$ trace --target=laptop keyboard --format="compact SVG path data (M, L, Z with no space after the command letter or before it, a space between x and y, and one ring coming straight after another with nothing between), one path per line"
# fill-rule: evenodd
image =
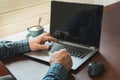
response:
M76 47L71 45L63 44L68 52L73 56L81 58L83 58L92 51L92 50L80 47Z

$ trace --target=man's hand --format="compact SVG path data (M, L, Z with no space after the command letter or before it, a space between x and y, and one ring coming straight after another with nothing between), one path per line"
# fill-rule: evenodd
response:
M49 33L43 33L43 34L37 37L30 41L29 42L30 50L33 51L41 50L45 49L49 49L49 45L45 44L44 43L44 42L49 41L55 41L56 43L57 39L52 37L51 36Z
M50 64L57 63L58 63L64 66L68 72L71 68L73 63L72 64L72 60L70 54L64 49L61 50L56 52L52 54L50 60Z

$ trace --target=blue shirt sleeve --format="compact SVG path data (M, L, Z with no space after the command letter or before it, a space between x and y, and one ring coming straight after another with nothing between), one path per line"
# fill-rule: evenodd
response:
M28 40L22 40L20 41L14 41L16 42L8 41L0 41L0 60L3 59L7 59L5 58L11 57L17 55L22 54L26 52L29 52L30 51L29 44Z
M25 52L29 52L30 51L29 44L28 40L22 40L20 41L13 42L11 41L0 41L0 61L2 59L6 59L6 58L21 54L23 54ZM43 79L44 80L66 80L67 78L67 74L68 76L67 71L63 65L56 63L55 63L51 65L47 73Z
M64 66L58 63L55 63L51 65L47 73L43 79L44 80L67 80L67 75L68 77L67 71Z

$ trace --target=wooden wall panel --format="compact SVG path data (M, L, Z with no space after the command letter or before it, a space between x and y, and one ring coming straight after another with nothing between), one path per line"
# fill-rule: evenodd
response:
M46 3L47 2L51 0L0 0L0 14L4 14L10 12L11 12L22 9L31 7L35 6Z
M12 34L20 32L26 30L26 27L32 26L37 24L38 22L39 17L43 16L42 17L42 23L41 21L42 26L44 24L48 24L50 21L49 14L50 16L50 1L47 1L43 4L42 4L34 6L30 7L32 6L25 8L21 9L6 13L2 14L0 14L0 37L6 36Z
M33 26L37 24L38 24L38 18L41 16L42 16L42 20L41 23L42 25L47 24L48 24L50 20L49 21L50 17L50 14L46 13L48 14L40 15L36 16L32 18L25 20L23 20L16 22L13 24L4 25L3 27L0 27L0 37L1 37L13 34L24 31L28 28L27 27Z
M120 2L120 0L93 0L93 3L96 4L100 4L105 6L118 2Z
M93 0L54 0L57 1L62 1L69 2L73 2L86 3L93 3Z
M27 8L20 10L14 11L9 13L3 14L0 15L0 26L7 24L13 23L17 22L21 20L28 19L30 18L41 14L42 15L50 12L50 7L49 9L50 5L50 2L46 2L45 4L39 5L32 7Z
M0 0L0 37L2 37L13 34L23 31L25 31L27 27L33 26L37 24L38 22L39 16L40 18L42 15L42 20L41 25L50 23L50 1L52 0ZM58 0L60 1L75 2L88 3L92 3L93 0Z

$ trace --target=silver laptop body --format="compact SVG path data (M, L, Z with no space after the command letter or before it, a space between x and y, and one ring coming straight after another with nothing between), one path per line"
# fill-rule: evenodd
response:
M55 1L51 1L51 17L50 28L50 32L54 38L55 37L60 40L59 41L58 43L53 43L57 49L55 50L59 50L61 48L57 45L61 44L65 46L63 47L66 48L71 55L73 63L72 70L76 70L79 67L92 56L98 51L99 51L100 43L101 25L102 18L103 6L101 5L84 4L78 3L71 3ZM30 52L25 54L25 55L38 59L48 62L49 62L50 58L51 53L52 54L51 50L42 50L44 51ZM68 46L71 46L73 51L69 50ZM79 55L80 54L82 55Z

